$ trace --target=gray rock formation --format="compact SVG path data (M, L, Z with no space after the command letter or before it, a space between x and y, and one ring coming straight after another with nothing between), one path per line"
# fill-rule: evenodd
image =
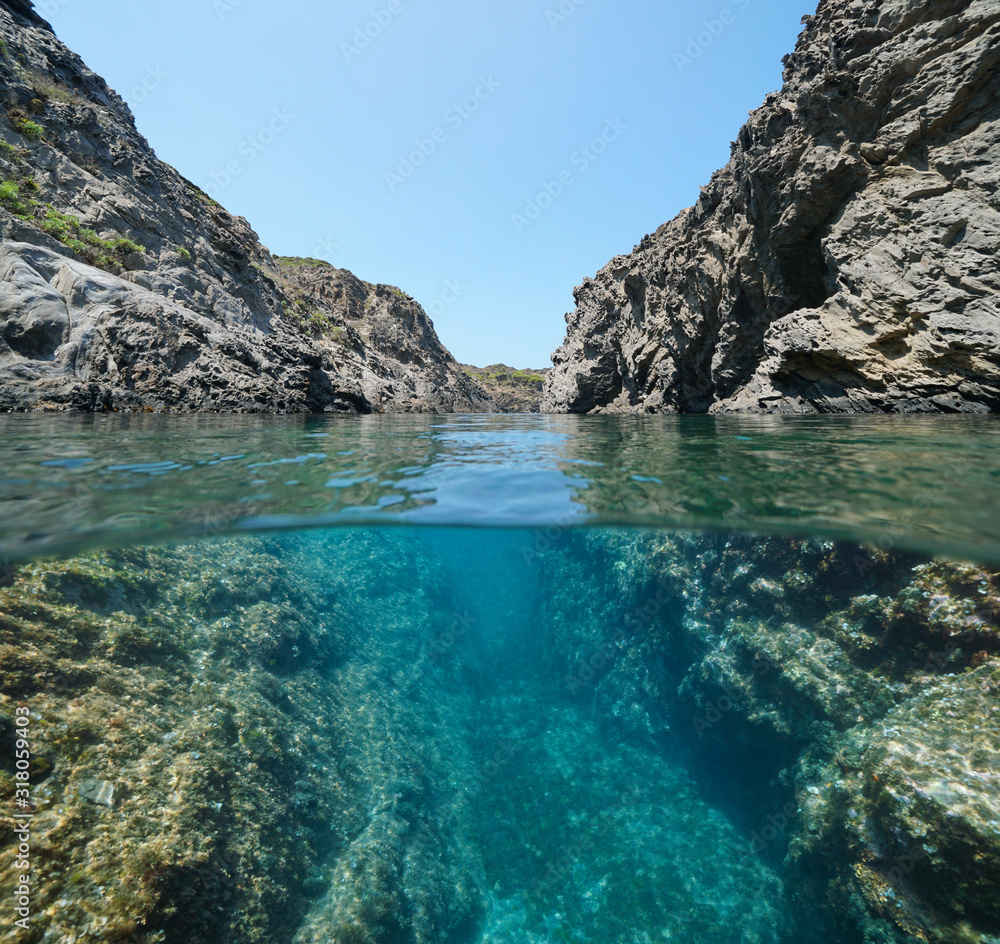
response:
M850 3L823 0L785 63L784 88L753 113L733 144L731 162L713 177L696 204L576 289L566 340L555 356L542 407L545 412L993 412L1000 404L1000 194L1000 68L1000 3L995 0L857 0Z
M497 412L506 413L539 413L545 377L550 369L516 369L504 364L493 364L483 368L462 364L463 371L470 376L476 384L486 391L493 401Z
M493 408L490 400L463 372L439 340L423 308L397 288L365 283L346 272L312 260L275 260L246 221L231 214L154 155L123 100L59 42L26 2L0 3L0 93L4 106L0 129L0 409L130 409L283 412L480 411Z

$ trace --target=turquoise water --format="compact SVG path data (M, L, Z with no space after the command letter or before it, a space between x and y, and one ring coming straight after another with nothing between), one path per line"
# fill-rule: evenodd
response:
M81 417L0 415L0 503L0 552L9 556L94 543L271 528L355 524L545 527L628 525L642 527L775 531L873 541L1000 561L1000 425L992 418L936 417L710 417L420 416L337 418L106 416Z
M1000 716L978 705L1000 661L1000 426L988 418L760 418L378 417L362 419L0 416L0 709L0 747L12 757L16 706L32 712L31 930L4 929L3 941L424 942L896 942L923 940L996 942L1000 924L994 882L1000 833ZM0 882L6 900L16 885L12 845L0 846ZM14 801L14 762L0 779L0 800Z

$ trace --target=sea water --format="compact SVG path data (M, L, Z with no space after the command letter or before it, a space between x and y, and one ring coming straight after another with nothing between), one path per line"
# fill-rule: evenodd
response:
M925 706L926 688L992 670L1000 541L1000 428L992 419L447 416L341 418L141 416L10 416L0 419L0 691L3 800L19 829L0 848L4 941L349 942L781 942L797 940L919 940L969 923L934 897L958 895L967 858L940 863L931 833L914 861L909 821L878 806L880 764L933 749L937 704L973 697L964 688ZM988 711L963 745L961 711L947 723L953 753L980 751L978 793L935 759L926 778L916 764L898 789L937 799L988 846L995 801L994 719ZM996 916L970 892L976 934L994 929ZM871 737L893 746L875 756Z

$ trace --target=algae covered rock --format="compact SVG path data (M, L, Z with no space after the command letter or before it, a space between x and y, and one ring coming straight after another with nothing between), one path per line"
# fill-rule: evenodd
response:
M33 928L19 942L80 939L88 934L106 941L289 942L317 902L339 898L344 873L358 859L369 864L358 875L380 879L414 941L434 941L439 928L463 924L480 908L477 852L468 839L461 798L444 786L472 764L454 720L465 716L461 692L439 692L439 672L421 656L421 646L447 618L429 560L404 538L355 534L277 544L258 539L157 549L113 551L16 567L0 594L0 705L8 718L16 705L29 706L32 755ZM11 895L17 878L12 847L0 848L0 889ZM379 935L378 908L351 910L353 924ZM428 573L423 595L397 576L417 567ZM14 779L0 779L3 802L13 798ZM310 924L331 933L323 911ZM431 717L439 735L424 736Z
M979 668L935 680L927 679L920 692L886 715L877 726L852 731L838 742L834 763L804 797L803 831L792 840L789 863L803 902L823 903L819 912L850 914L861 929L882 925L893 940L993 942L1000 915L1000 761L1000 661L993 659Z
M704 942L778 944L814 935L831 944L995 943L1000 872L1000 694L999 574L989 568L801 539L593 530L556 533L541 552L526 538L504 532L470 588L469 536L345 530L92 553L13 566L0 589L0 748L11 748L15 707L26 709L31 755L34 943L87 934L108 941L467 944L509 941L645 940L651 929ZM0 848L0 893L12 894L18 877L10 845ZM12 801L17 780L0 767L0 801Z
M613 736L685 756L700 785L743 824L746 854L776 863L787 857L786 890L800 933L831 942L962 942L994 944L997 931L1000 711L1000 639L997 604L1000 574L988 568L818 541L733 536L599 533L564 536L538 558L554 593L545 618L548 658L564 675L565 690Z

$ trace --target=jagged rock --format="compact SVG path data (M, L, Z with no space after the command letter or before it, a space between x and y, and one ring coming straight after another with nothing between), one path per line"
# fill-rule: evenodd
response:
M435 562L411 537L343 531L280 552L257 539L184 548L115 552L60 561L31 587L21 567L0 594L0 749L13 758L13 703L31 703L32 840L32 932L37 940L81 940L95 926L106 943L175 940L188 943L405 940L420 944L470 938L448 934L481 914L484 889L469 797L453 783L475 777L476 761L461 726L474 704L471 688L447 681L448 666L430 661L428 645L452 613L432 576L425 592L414 592L405 574L430 574ZM199 611L198 657L187 651L172 616L193 606ZM0 893L12 897L22 871L9 843L0 853ZM319 583L308 582L309 562L329 552L336 574L318 569ZM6 764L0 771L0 796L9 809L16 780ZM125 593L135 614L106 609L107 602ZM31 654L15 655L26 636L32 637ZM397 936L379 937L383 917ZM93 606L110 615L95 623Z
M0 312L0 409L132 409L273 412L474 412L492 409L491 400L465 375L441 343L422 307L396 288L366 284L349 273L312 260L275 260L245 220L234 216L156 157L137 130L127 104L60 43L26 3L0 3L0 81L6 117L0 123Z
M997 166L1000 161L1000 102L995 95L1000 57L1000 4L993 0L883 0L844 4L823 0L785 63L784 86L753 113L733 144L731 162L713 177L696 204L578 287L565 341L555 355L542 406L544 412L992 412L1000 403L1000 273L996 253L1000 231Z
M1000 752L1000 630L1000 572L968 564L932 561L827 542L741 536L634 534L612 531L565 537L538 556L549 586L559 588L545 604L543 644L554 675L565 676L565 690L612 735L633 743L660 743L683 753L746 827L747 855L787 860L786 889L800 928L795 940L912 944L916 942L994 944L1000 906L995 893L1000 876L1000 807L996 761Z
M804 826L791 843L789 863L800 901L814 912L850 916L861 928L892 927L902 940L995 941L984 929L995 929L1000 916L996 889L1000 874L1000 797L997 790L997 761L1000 756L1000 663L993 661L965 674L926 681L918 694L888 714L874 730L850 732L840 743L835 762L802 793Z
M5 5L13 12L27 21L51 30L49 24L40 17L35 10L32 0L6 0Z

